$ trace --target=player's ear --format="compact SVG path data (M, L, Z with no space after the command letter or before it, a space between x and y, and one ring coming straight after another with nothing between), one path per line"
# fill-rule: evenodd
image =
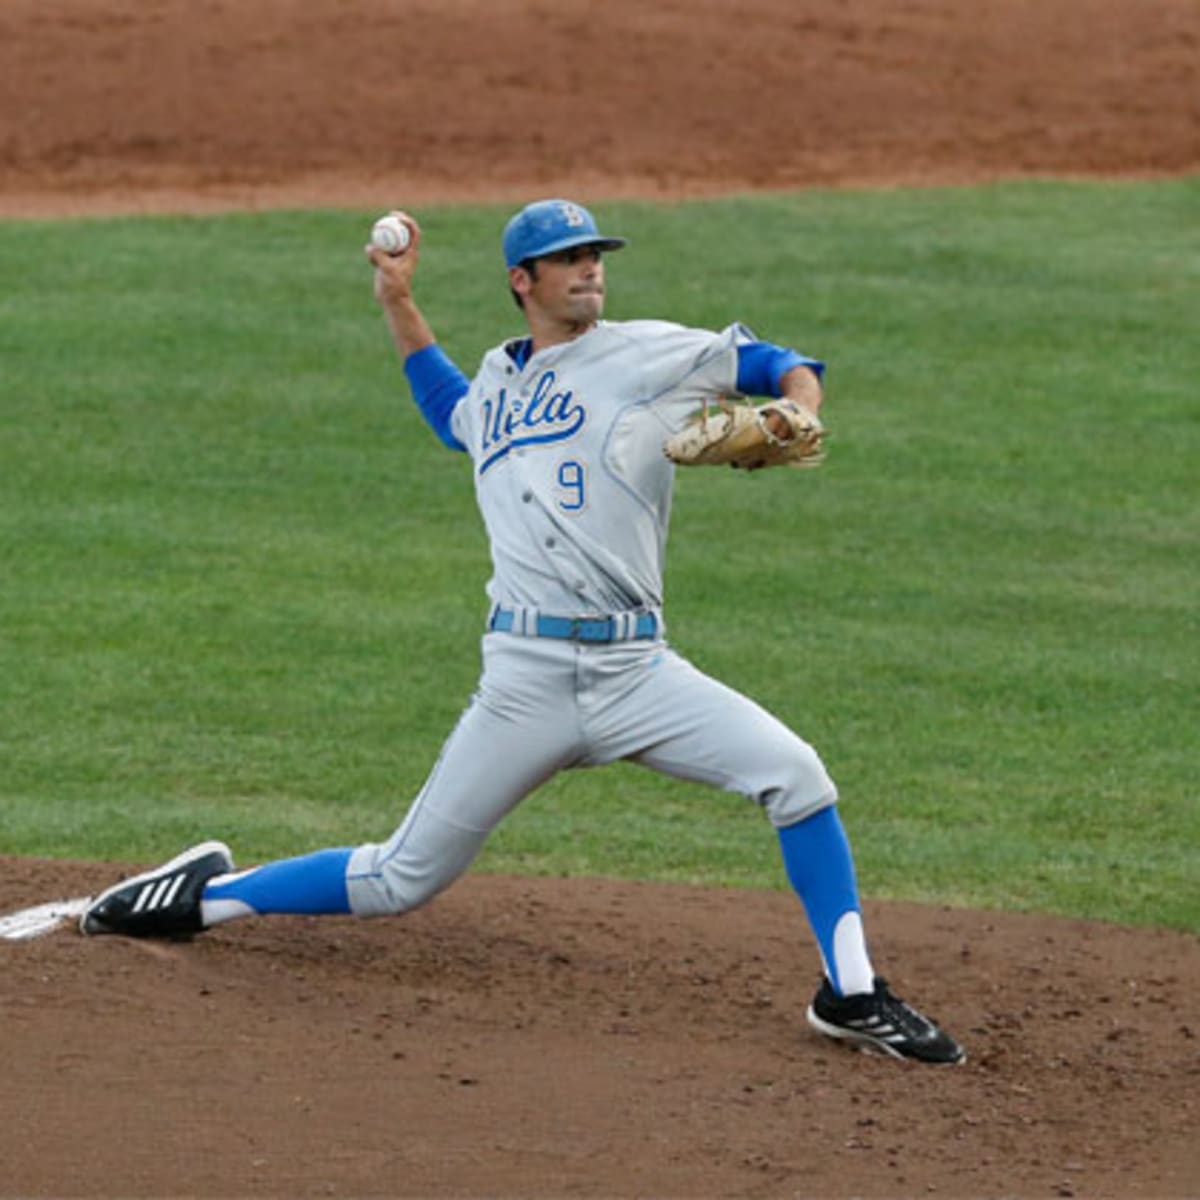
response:
M523 311L525 307L525 300L531 289L535 274L527 266L519 265L508 269L510 293L517 307Z
M531 272L522 264L508 269L509 284L512 290L519 295L524 296L528 294L532 281Z

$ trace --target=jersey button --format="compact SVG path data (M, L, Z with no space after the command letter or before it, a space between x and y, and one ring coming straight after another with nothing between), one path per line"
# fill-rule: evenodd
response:
M528 503L532 501L533 495L531 491L525 491L521 498L523 502Z
M544 543L547 548L553 549L556 545L556 539L552 536L546 538Z

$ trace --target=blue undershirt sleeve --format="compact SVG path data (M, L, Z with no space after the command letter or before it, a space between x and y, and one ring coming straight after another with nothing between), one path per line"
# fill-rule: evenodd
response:
M751 342L737 346L738 365L737 386L739 393L748 396L766 396L777 397L781 395L780 379L792 368L801 365L810 367L819 378L823 377L825 366L824 362L800 354L794 350L764 342Z
M404 369L412 390L414 399L423 416L441 441L451 449L465 452L466 448L455 436L452 430L451 419L454 409L469 391L469 381L439 345L433 344L409 355L405 360Z

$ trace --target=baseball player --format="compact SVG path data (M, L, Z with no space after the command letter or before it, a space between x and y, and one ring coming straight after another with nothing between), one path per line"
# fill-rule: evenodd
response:
M605 256L627 243L601 233L590 211L557 198L530 204L512 218L502 236L508 282L527 332L487 351L472 381L444 354L413 295L422 242L419 224L404 213L411 246L396 257L368 245L375 289L420 411L444 446L467 457L490 543L492 564L479 687L400 826L386 842L331 849L238 871L224 843L204 842L155 870L116 885L94 899L80 921L85 935L184 936L236 918L275 913L382 915L405 913L425 903L465 872L492 830L520 801L561 770L625 760L742 795L763 809L778 837L786 874L802 902L822 955L823 977L806 1017L820 1033L896 1057L932 1063L960 1063L965 1052L947 1033L894 995L874 970L867 948L851 852L836 809L837 791L815 749L756 703L704 674L673 650L665 637L663 572L675 461L720 461L721 447L748 437L758 447L737 463L761 467L781 445L807 461L819 457L822 362L757 339L739 323L715 333L661 321L605 322ZM722 398L733 396L774 398L742 419ZM679 447L699 430L708 442L703 455ZM712 417L694 418L711 401L723 405Z

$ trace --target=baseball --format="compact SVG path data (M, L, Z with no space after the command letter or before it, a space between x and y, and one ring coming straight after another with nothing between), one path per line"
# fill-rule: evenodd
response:
M400 218L394 215L387 215L376 221L372 229L371 241L374 246L390 255L401 255L408 248L411 239L409 229Z

